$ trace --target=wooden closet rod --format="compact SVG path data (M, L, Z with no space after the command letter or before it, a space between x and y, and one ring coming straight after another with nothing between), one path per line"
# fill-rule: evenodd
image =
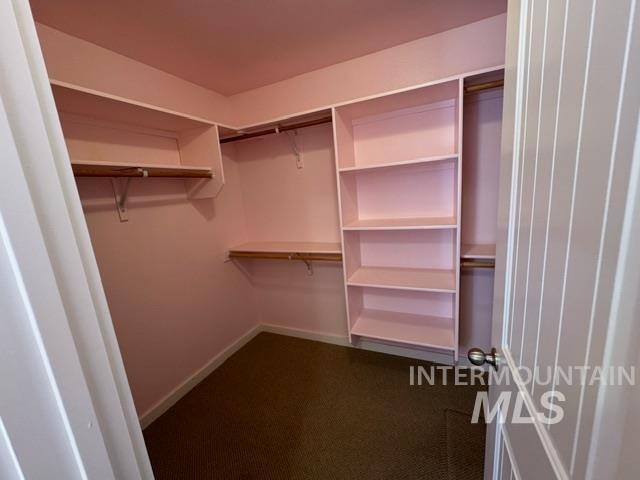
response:
M495 268L495 261L485 261L469 260L465 260L460 262L460 269L479 268Z
M242 258L265 259L292 260L310 261L314 260L319 261L342 261L342 253L297 253L293 252L289 253L285 252L254 252L234 251L230 251L228 255L231 258Z
M72 164L72 169L75 177L151 177L174 178L212 178L213 174L210 170L182 168L178 169L157 167L141 167L135 166L129 167L102 165Z
M503 78L498 80L492 81L476 84L469 85L464 87L465 93L470 93L490 89L502 87L504 86L504 82Z
M308 127L332 122L332 117L330 116L298 123L272 127L270 128L254 132L246 133L239 135L220 139L221 144L233 142L247 139L266 135Z

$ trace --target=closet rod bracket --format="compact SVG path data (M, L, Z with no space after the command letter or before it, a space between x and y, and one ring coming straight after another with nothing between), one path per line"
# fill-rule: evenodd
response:
M298 143L298 130L293 130L291 131L287 131L286 133L290 143L291 148L293 152L296 157L296 165L297 169L302 169L304 166L303 155L300 147ZM276 130L279 134L279 129L276 128Z
M121 222L127 222L128 220L127 202L129 194L130 184L132 177L126 177L122 178L111 178L116 207ZM136 168L137 172L143 177L149 177L148 170L141 168Z
M131 177L127 177L119 180L115 178L111 178L112 185L114 193L114 197L118 214L121 222L128 222L127 201L130 187Z
M292 260L296 260L296 259L301 261L305 264L307 268L307 272L309 276L313 276L314 272L313 273L313 268L312 261L304 256L298 253L293 253L289 255L289 259Z
M304 262L307 268L307 272L309 276L313 276L314 272L313 273L313 268L312 261L307 259L302 258L301 260Z
M127 201L131 178L132 177L127 177L120 182L115 178L111 179L117 211L119 216L120 222L128 222Z

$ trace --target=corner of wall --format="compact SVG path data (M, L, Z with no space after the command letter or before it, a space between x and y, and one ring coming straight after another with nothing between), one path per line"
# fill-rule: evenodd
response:
M244 126L262 123L289 116L326 108L345 102L426 83L458 74L504 64L506 39L506 14L501 14L462 26L303 74L272 84L229 96L238 124Z
M209 121L226 125L236 124L232 104L228 97L112 51L40 23L35 24L50 79L94 91L202 118Z

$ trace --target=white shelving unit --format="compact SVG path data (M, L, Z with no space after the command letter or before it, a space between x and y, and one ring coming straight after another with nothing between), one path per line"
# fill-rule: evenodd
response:
M459 268L460 190L461 80L455 80L376 99L354 103L334 109L334 130L339 192L349 332L351 341L366 338L403 345L444 350L452 353L457 361Z
M224 185L224 174L217 126L204 120L135 103L62 85L53 84L52 87L74 173L78 177L158 177L183 179L187 195L191 198L214 198Z

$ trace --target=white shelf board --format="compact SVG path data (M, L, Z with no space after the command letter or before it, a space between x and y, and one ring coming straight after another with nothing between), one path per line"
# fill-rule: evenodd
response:
M77 160L71 159L71 165L83 165L101 167L101 166L108 167L136 168L149 169L153 168L174 170L178 171L183 170L197 170L205 172L210 172L212 167L195 166L172 164L170 164L135 163L135 164L123 162L97 161L91 161Z
M62 82L51 81L52 89L58 111L90 118L147 128L176 132L206 126L215 126L212 122L183 113L177 112L115 96L102 92L93 91Z
M348 279L347 284L353 286L398 289L405 290L455 293L456 289L456 278L454 270L447 270L412 268L373 267L365 266L357 269Z
M454 351L455 347L454 336L454 322L451 318L367 309L363 309L357 317L351 330L351 334L368 338L434 348L444 349Z
M229 251L246 252L258 252L281 253L316 253L341 254L341 244L328 242L271 242L251 242L232 247Z
M347 223L343 226L343 230L347 231L354 230L415 230L438 229L452 229L457 228L457 222L455 217L415 217L413 218L395 218L367 219L357 220Z
M368 165L358 165L350 167L343 167L339 169L339 172L343 173L374 170L379 169L390 168L424 164L452 160L457 160L458 156L457 152L452 154L424 157L408 160Z
M461 246L461 258L466 259L495 259L496 255L496 246L489 244L466 244Z

